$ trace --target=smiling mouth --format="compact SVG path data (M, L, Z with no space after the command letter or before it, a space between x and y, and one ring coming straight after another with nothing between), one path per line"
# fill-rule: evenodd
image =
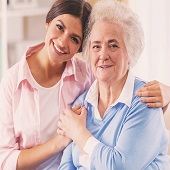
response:
M110 65L105 65L101 66L97 66L100 68L109 68L113 66Z
M56 46L54 42L53 43L55 48L57 52L61 53L62 54L68 54L66 52L62 50L58 47Z

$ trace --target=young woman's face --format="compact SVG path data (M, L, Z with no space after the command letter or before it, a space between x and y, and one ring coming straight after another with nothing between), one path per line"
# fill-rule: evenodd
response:
M95 76L99 81L110 83L119 81L124 77L127 72L129 63L129 59L124 41L123 35L124 35L122 28L119 25L112 22L104 21L97 21L93 26L91 33L90 40L91 40L90 49L90 60L92 69Z
M45 43L47 48L48 55L51 62L56 63L61 63L65 62L69 60L73 57L80 47L82 42L82 25L80 19L73 16L69 14L63 14L53 19L50 23L46 24L46 28L47 30L45 39Z

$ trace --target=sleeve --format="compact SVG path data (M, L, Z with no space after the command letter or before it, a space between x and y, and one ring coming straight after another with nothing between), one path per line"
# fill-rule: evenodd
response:
M116 142L115 147L110 147L102 143L97 144L93 151L91 156L90 165L91 169L111 169L132 170L143 169L147 168L158 155L160 150L161 149L166 148L167 143L168 139L166 138L165 131L164 123L162 118L163 114L161 109L155 108L147 108L145 104L139 102L134 106L133 105L127 116L123 122L123 126L121 130L120 134ZM157 165L155 170L159 167ZM161 140L164 140L162 144Z
M12 112L12 84L10 84L7 77L3 78L0 85L0 169L3 170L15 170L19 153L20 153L19 148L17 141L16 137L15 139L14 128Z
M100 143L101 142L96 139L96 137L95 139L92 135L87 141L85 144L84 148L83 149L90 157L95 147L96 146L98 146L96 145Z
M72 154L72 143L74 142L71 143L64 149L63 154L60 165L58 169L59 170L76 170L76 168L73 163Z

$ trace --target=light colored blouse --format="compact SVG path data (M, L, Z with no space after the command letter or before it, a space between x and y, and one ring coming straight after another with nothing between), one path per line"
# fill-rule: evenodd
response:
M47 142L47 141L55 136L56 136L58 126L57 126L59 118L59 109L59 99L60 83L61 85L60 81L55 84L54 86L47 88L42 86L38 84L32 75L28 65L29 74L30 72L31 82L32 86L33 86L37 89L38 93L39 103L40 123L40 137L41 143ZM56 170L59 165L60 155L60 154L56 155L55 155L47 160L37 167L38 170L46 170L44 169Z
M136 96L134 93L146 83L138 78L135 78L131 72L129 72L127 80L117 101L114 103L107 109L103 118L100 117L96 111L98 104L97 100L98 88L98 81L94 82L90 89L83 94L76 100L74 104L80 103L84 103L88 111L86 122L87 129L92 133L93 137L90 138L85 145L84 150L88 155L82 155L75 143L72 142L64 151L60 166L58 170L84 170L88 169L93 170L154 170L169 170L170 168L167 151L168 149L168 136L163 119L163 113L161 108L148 108L145 103L140 102L140 97Z
M38 91L35 86L31 82L31 78L27 68L28 65L25 57L29 57L33 53L37 52L44 47L44 42L35 46L29 48L19 62L9 69L6 74L2 79L0 86L0 170L15 170L16 168L17 161L20 150L34 147L41 144L40 127L40 123L39 98ZM74 100L90 86L93 81L93 77L89 73L85 63L81 60L75 57L73 57L67 64L60 81L59 98L59 112L55 112L58 114L62 112L66 106L71 106ZM59 164L62 152L58 154L58 162Z

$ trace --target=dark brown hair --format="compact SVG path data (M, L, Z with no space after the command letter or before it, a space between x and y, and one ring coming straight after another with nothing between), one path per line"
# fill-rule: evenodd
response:
M90 13L92 8L90 4L84 0L57 0L52 6L48 13L46 17L46 23L49 23L56 17L63 14L69 14L74 16L80 19L82 24L83 36L82 42L84 39L85 33L85 29L86 29ZM78 52L82 52L82 45L81 45L78 51Z

